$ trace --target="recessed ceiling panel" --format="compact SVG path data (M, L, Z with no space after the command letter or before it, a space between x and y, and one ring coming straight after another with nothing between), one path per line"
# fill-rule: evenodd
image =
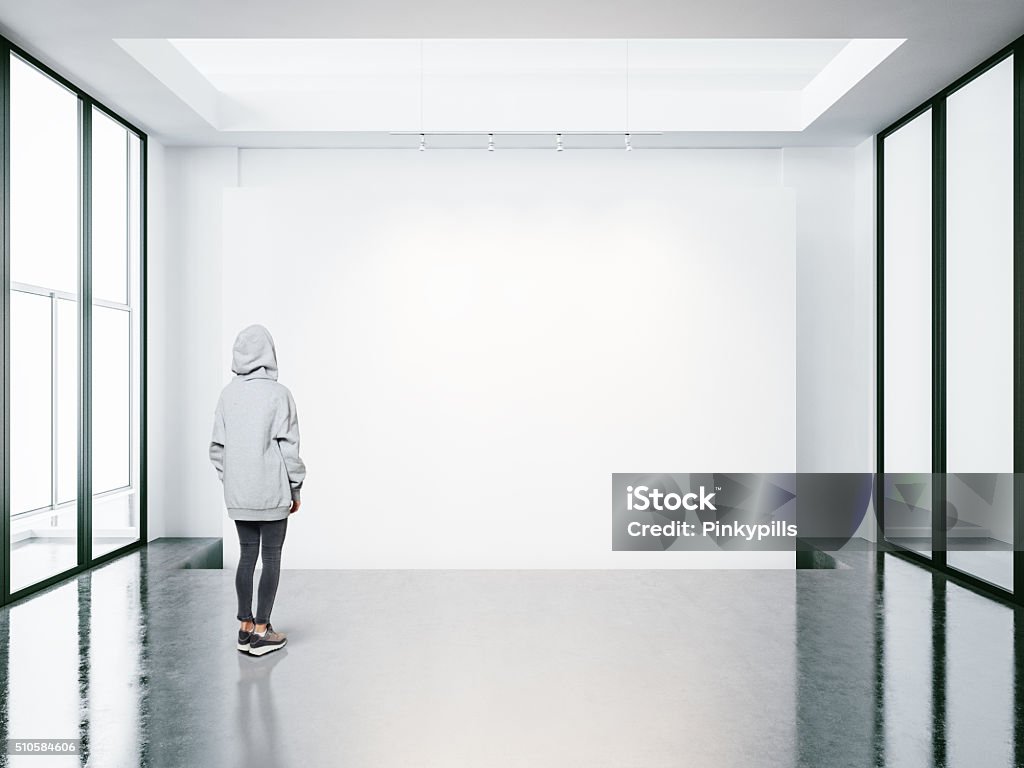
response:
M117 41L217 130L229 132L265 131L408 132L573 132L802 131L899 46L902 40L800 39L782 40L640 39L536 39L532 40L408 39L192 39Z

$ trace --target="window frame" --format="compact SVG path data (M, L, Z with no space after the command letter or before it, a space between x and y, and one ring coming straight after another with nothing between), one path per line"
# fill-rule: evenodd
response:
M0 591L0 604L6 605L46 589L91 568L147 545L148 535L147 450L147 255L148 215L147 182L148 136L144 131L67 78L9 40L0 35L0 196L3 202L0 219L0 368L2 372L3 439L0 443ZM12 289L10 250L10 116L10 76L12 55L19 58L74 94L78 100L79 193L78 274L79 330L77 456L77 563L74 567L12 592L10 565L11 514L10 499L10 293ZM93 313L91 241L92 191L92 119L94 109L116 122L139 140L138 176L139 192L139 253L138 274L133 276L129 259L127 304L116 307L138 315L138 344L132 344L131 356L138 349L138 359L130 358L129 370L138 365L138 387L130 387L131 398L138 397L138 421L131 428L138 431L137 457L132 455L129 483L136 489L139 512L139 538L97 557L93 555L92 422L92 317ZM131 280L138 279L138 306L132 306Z
M875 208L876 294L875 298L876 406L876 476L874 502L876 513L878 558L890 553L937 572L973 590L1024 607L1024 386L1024 35L1010 43L878 133L875 138ZM946 152L946 104L949 97L1012 56L1013 60L1013 314L1013 464L1014 472L1012 589L1007 589L948 564L945 511L946 435ZM932 230L932 387L932 485L931 554L930 558L885 539L885 460L884 341L885 139L930 108L932 112L931 178Z

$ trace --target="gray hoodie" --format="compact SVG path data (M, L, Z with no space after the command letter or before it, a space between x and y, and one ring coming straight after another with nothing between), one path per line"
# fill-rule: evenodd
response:
M298 501L306 470L299 453L299 431L296 406L290 391L277 381L278 371L274 342L268 330L260 325L251 325L240 332L234 344L232 369L236 376L223 390L217 402L209 456L223 483L225 503L230 518L238 520L275 520L287 518L293 499Z

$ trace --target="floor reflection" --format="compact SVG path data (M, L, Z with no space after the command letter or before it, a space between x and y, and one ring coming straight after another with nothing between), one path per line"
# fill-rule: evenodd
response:
M1024 617L1024 612L960 586L891 553L879 559L874 575L875 613L872 651L876 668L873 762L876 766L933 766L941 768L1020 765L1024 755L1021 749L1021 679L1024 666L1024 637L1014 630Z
M73 581L4 612L6 636L1 643L7 649L5 684L6 691L3 723L6 731L4 738L33 738L82 739L82 695L87 692L87 668L81 665L81 629L79 584ZM65 755L57 756L22 755L10 757L9 766L62 766L79 765L79 758Z
M12 544L10 551L11 592L16 591L32 585L57 574L74 568L77 563L77 541L73 528L70 534L62 538L50 537L33 537L23 539Z
M1020 766L1022 679L1024 664L1024 636L1014 628L1024 625L1024 612L974 592L890 553L877 560L876 568L862 570L865 599L848 598L836 603L822 597L822 590L836 586L812 579L798 590L798 653L801 684L798 704L800 765L949 766ZM828 613L830 604L843 613L841 617Z
M13 756L0 764L14 766L236 766L322 764L396 765L386 734L403 739L394 722L380 722L380 732L363 735L351 728L361 707L394 713L404 692L384 670L393 665L409 671L432 663L427 646L372 639L373 631L331 637L345 651L313 662L313 645L292 647L258 660L233 651L231 582L220 570L177 572L170 588L166 572L147 570L143 553L133 553L0 612L0 738L81 738L80 756ZM738 610L740 597L713 616L684 597L695 576L677 572L663 577L676 590L657 615L664 626L722 647L754 627L771 628L796 653L792 667L772 645L764 662L795 676L794 685L780 687L747 672L747 690L728 695L729 718L716 720L712 713L678 712L678 718L706 720L710 740L743 740L743 725L770 712L783 739L750 765L845 766L1014 766L1024 762L1024 612L963 588L897 556L865 553L847 570L749 573L749 578L778 584L778 604ZM620 673L647 675L646 658L653 654L666 686L677 685L673 663L687 664L687 686L708 686L708 702L726 677L700 675L700 659L681 659L650 640L658 635L617 586L626 576L579 572L577 588L599 593L593 616L626 616L612 645L576 645L563 663L584 664L596 654L609 677L593 682L609 701L591 701L618 714L614 695ZM470 687L484 660L510 657L472 644L484 636L501 647L503 641L490 624L457 653L473 661L460 685ZM380 577L369 577L346 598L371 610L390 596ZM564 754L532 754L529 763L562 765L581 748L570 731L563 731ZM642 746L645 766L686 763L686 741L682 753L668 754L651 743ZM449 735L430 736L430 762L441 763ZM729 583L722 594L752 582L704 574L703 585ZM529 696L566 696L555 681L530 688ZM509 691L475 689L466 702L509 696ZM528 605L515 604L524 631L533 626ZM409 684L429 682L445 692L451 680L433 680L429 674ZM457 699L436 700L457 721ZM360 665L374 667L373 675L354 687ZM770 621L795 605L795 623ZM683 701L650 688L649 701ZM504 612L497 606L482 615L504 623ZM310 585L341 577L317 572ZM611 730L589 737L613 740L623 737ZM517 763L516 744L507 745L509 764ZM475 722L486 727L489 714L477 712ZM437 605L458 622L456 607ZM361 703L351 690L377 699ZM347 748L343 732L360 742ZM346 582L330 581L334 595ZM528 642L528 632L510 644ZM420 749L409 743L406 757Z
M263 658L253 658L241 653L237 653L238 663L237 704L235 712L234 744L238 747L237 761L239 765L250 766L262 765L275 766L284 764L280 750L278 703L274 697L271 685L271 677L275 668L285 660L288 654L287 648Z

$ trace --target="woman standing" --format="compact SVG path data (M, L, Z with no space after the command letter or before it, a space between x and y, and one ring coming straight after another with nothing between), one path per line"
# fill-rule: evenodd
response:
M269 621L279 582L281 556L289 515L298 511L306 468L299 454L299 431L296 405L290 391L279 382L275 345L269 331L261 325L252 325L240 331L233 346L233 379L223 390L217 403L209 456L223 484L225 502L230 519L234 519L240 542L240 556L235 580L238 603L238 650L258 657L285 646L287 635L275 631ZM252 598L255 564L262 544L263 569L259 584L257 614L252 615Z

